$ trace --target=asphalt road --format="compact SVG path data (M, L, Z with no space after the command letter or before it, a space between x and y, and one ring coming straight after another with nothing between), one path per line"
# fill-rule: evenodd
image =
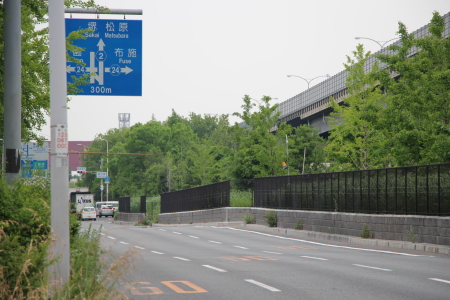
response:
M404 252L386 248L369 249L359 246L340 244L329 244L316 239L308 241L290 237L237 228L212 226L144 227L113 224L111 218L100 218L95 221L83 221L83 229L92 224L93 228L102 228L102 245L116 257L124 253L130 258L134 267L127 277L123 278L122 286L128 288L128 294L131 299L317 299L450 299L450 257L415 251Z

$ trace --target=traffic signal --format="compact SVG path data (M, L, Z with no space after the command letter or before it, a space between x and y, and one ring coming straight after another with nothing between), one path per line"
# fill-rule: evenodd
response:
M84 171L78 170L77 169L77 173L81 173L84 174L88 171L82 170Z

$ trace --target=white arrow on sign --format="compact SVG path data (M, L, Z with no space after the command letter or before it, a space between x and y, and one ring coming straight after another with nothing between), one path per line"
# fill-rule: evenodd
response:
M97 45L99 49L99 51L103 51L104 49L105 44L102 39L100 39Z
M132 69L127 66L126 65L123 69L121 66L120 71L122 73L123 73L127 74L133 71L133 69ZM109 73L111 68L106 67L105 70L105 72Z
M66 72L69 73L74 72L75 71L75 67L67 66L66 67Z

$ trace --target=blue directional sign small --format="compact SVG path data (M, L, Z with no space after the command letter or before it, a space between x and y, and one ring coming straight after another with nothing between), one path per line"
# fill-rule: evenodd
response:
M67 82L73 82L77 78L87 73L91 74L87 85L77 87L83 91L76 94L79 95L126 96L142 96L142 20L113 20L91 19L66 19L66 36L70 33L82 29L91 29L92 31L85 34L86 39L82 39L74 40L73 44L85 50L68 54L82 61L84 65L71 62L67 62L66 68L67 74Z

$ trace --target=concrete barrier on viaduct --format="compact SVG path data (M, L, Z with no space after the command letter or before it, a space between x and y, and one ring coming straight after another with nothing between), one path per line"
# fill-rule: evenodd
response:
M189 224L243 221L244 214L248 213L252 214L256 220L256 224L267 225L264 215L270 211L275 211L277 218L277 228L293 229L299 219L303 226L303 230L333 234L359 237L361 231L364 225L367 224L372 239L377 239L401 241L406 241L418 243L427 243L441 245L450 245L450 217L444 217L409 215L391 215L346 213L288 210L278 210L258 208L217 208L219 209L159 214L159 224Z

